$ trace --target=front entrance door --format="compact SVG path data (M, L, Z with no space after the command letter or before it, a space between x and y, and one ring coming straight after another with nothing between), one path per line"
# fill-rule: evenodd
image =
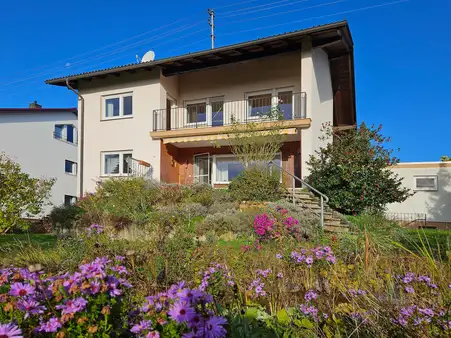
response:
M211 183L211 158L209 153L205 153L203 154L199 154L194 156L194 183L212 184Z

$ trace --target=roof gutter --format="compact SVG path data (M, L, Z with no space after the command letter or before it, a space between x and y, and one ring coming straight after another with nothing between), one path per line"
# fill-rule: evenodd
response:
M78 168L79 182L79 198L83 198L84 188L83 190L84 167L84 111L84 99L82 95L69 84L69 80L70 79L66 78L66 87L78 96L80 102L79 113L80 131L79 136L79 164Z

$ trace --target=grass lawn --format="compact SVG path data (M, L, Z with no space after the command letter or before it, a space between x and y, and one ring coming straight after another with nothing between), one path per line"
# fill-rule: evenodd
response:
M48 249L54 246L57 240L56 236L49 234L7 234L3 235L0 235L0 252L4 251L5 248L8 251L14 250L15 246L17 248L28 245L33 245L40 246L44 249Z

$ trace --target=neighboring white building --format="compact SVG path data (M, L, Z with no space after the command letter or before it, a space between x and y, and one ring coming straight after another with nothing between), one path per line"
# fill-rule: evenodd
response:
M55 178L56 182L52 188L50 201L52 205L46 207L43 213L47 214L53 206L72 203L76 202L77 190L77 108L43 108L35 102L30 104L30 108L0 108L0 152L5 152L7 156L20 164L23 171L36 178Z
M228 126L234 121L242 123L261 122L260 128L264 131L268 121L264 114L279 104L283 115L283 128L287 138L276 161L287 171L301 178L308 174L305 162L322 143L318 140L323 123L329 123L337 128L352 128L356 123L353 52L353 42L347 22L338 22L251 41L169 58L72 75L45 81L49 84L68 87L79 94L80 158L79 192L94 191L96 182L106 177L131 175L130 164L148 165L147 173L155 179L170 183L188 184L195 182L211 183L214 187L224 187L243 169L227 147ZM293 179L284 174L284 183L289 187Z
M415 194L402 203L396 203L388 205L388 212L401 220L408 221L414 221L414 219L425 217L428 224L437 223L451 223L451 162L408 162L400 163L391 169L403 178L403 185L411 190Z

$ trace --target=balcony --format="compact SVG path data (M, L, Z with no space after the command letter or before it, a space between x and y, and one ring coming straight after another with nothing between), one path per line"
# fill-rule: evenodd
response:
M225 101L221 98L214 98L190 102L182 107L173 107L169 109L159 109L153 111L153 131L150 135L154 138L162 138L182 136L208 135L226 133L231 123L262 123L262 131L266 122L273 122L277 119L282 121L282 126L287 128L304 127L310 126L310 120L306 118L306 93L279 92L277 96L269 94L262 94L250 96L243 100Z

